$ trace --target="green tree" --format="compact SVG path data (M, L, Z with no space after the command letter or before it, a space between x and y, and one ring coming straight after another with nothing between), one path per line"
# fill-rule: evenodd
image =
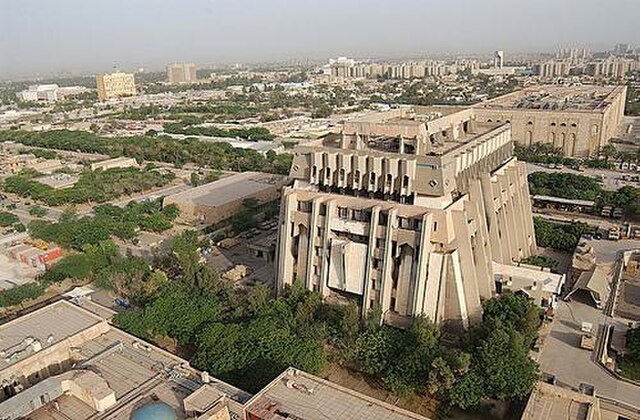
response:
M0 211L0 227L5 227L10 226L16 223L19 223L19 219L15 214L8 212L4 211Z
M34 205L29 208L29 214L36 217L43 217L47 214L47 210L41 206L37 205Z

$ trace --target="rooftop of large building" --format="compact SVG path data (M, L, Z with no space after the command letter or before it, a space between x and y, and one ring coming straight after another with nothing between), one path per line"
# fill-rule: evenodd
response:
M50 347L103 321L101 318L78 308L64 301L60 301L6 323L0 326L0 371L5 369L20 361L25 359L44 349Z
M276 175L257 172L243 172L226 177L214 182L202 185L170 196L170 202L188 201L203 205L215 207L220 206L233 201L240 200L258 193L269 188L278 188L285 183L286 177L280 175Z
M620 86L601 86L591 85L573 86L551 85L541 85L526 88L482 103L475 106L477 108L508 110L528 110L572 112L579 111L590 111L603 112L616 96L621 93L624 88Z
M245 408L246 412L265 420L270 420L290 418L307 419L337 419L364 420L375 419L398 420L404 419L425 420L427 418L364 395L309 374L290 367L248 402Z
M5 365L0 370L3 385L16 390L0 402L0 412L3 419L29 418L35 420L70 418L79 420L93 418L107 419L140 418L141 410L152 416L156 407L179 418L245 418L245 412L258 413L263 420L288 418L385 419L395 420L406 419L422 420L423 417L292 368L287 370L254 397L231 385L190 367L187 361L112 326L94 310L95 302L79 299L75 304L65 300L48 305L0 326L0 343L6 351L18 347L27 339L41 341L43 347L20 353L14 362L24 361L22 368L7 365L6 354L1 360ZM29 383L24 386L17 383L27 376ZM44 364L48 373L41 375Z
M31 364L54 363L59 365L57 372L34 383L14 396L0 403L0 411L10 419L27 415L33 419L50 419L52 411L68 418L81 419L91 418L100 413L100 418L111 419L129 418L138 409L155 401L168 405L181 419L186 417L183 401L204 385L201 372L191 368L186 360L145 342L123 331L106 324L105 319L65 300L51 304L0 326L0 340L6 355L1 361L3 369L8 367L9 352L21 351L12 362L27 361ZM218 396L223 396L234 403L235 411L238 416L242 415L241 405L250 398L250 394L214 378L206 380L208 389ZM23 344L28 340L31 344L36 340L41 343L41 348L32 346L25 350ZM19 376L22 370L11 373ZM48 395L45 401L41 395ZM100 330L94 329L100 324Z

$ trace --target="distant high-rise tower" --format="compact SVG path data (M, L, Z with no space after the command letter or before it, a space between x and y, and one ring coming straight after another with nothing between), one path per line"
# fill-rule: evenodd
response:
M197 80L196 69L196 65L192 63L175 63L167 66L167 75L169 83L192 83Z
M502 51L495 51L494 54L494 67L497 68L502 69L504 64L504 52Z

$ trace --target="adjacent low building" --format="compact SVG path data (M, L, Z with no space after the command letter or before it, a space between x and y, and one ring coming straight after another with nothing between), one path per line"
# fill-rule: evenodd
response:
M289 182L285 176L254 172L245 172L231 175L216 181L165 197L163 201L164 206L175 204L181 211L179 220L184 223L195 225L209 225L218 223L230 217L242 208L244 201L248 199L255 199L259 204L279 199L281 188Z
M504 290L510 290L516 293L522 293L529 297L535 304L544 309L556 308L557 304L562 292L562 288L565 283L566 278L565 274L552 273L550 269L522 264L517 266L501 264L494 262L493 267L497 288Z
M286 418L310 419L333 418L367 420L377 418L427 420L422 417L291 368L287 370L264 389L254 396L190 366L189 362L116 328L107 321L116 313L83 297L75 297L76 304L62 300L0 325L0 417L4 420L30 419L35 420L66 419L82 420L95 419L109 420L130 419L270 420Z
M137 95L134 75L121 72L116 72L114 73L109 73L96 76L96 82L98 94L98 98L103 101L106 100L120 97Z
M117 168L139 168L139 164L137 162L135 158L127 158L129 157L119 157L102 161L91 163L91 170L94 171L99 169L104 170L112 169Z
M600 86L592 85L576 86L542 85L527 88L475 105L473 109L478 121L490 123L494 122L511 124L513 138L516 143L527 146L537 143L546 143L558 148L567 156L587 157L597 155L602 148L607 145L622 123L624 112L627 90L625 86Z
M256 420L305 419L368 419L403 420L407 419L420 420L427 420L426 418L393 405L372 398L293 368L289 368L247 402L244 409L247 419Z

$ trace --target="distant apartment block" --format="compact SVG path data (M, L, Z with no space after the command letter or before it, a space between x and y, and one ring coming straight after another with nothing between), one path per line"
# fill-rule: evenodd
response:
M432 60L426 61L395 63L362 63L345 57L341 57L337 59L331 59L325 69L331 81L338 82L344 81L349 79L368 78L410 79L419 78L423 78L431 76L444 76L457 73L465 70L476 71L479 67L479 63L474 60L457 60L454 62L434 61Z
M167 72L168 82L172 84L185 83L192 83L197 81L196 65L192 63L174 63L167 66Z
M106 100L119 97L136 95L136 89L134 75L120 72L104 74L96 76L96 81L99 100Z

